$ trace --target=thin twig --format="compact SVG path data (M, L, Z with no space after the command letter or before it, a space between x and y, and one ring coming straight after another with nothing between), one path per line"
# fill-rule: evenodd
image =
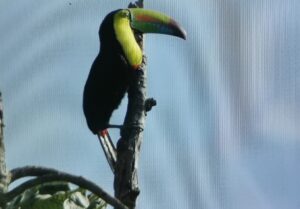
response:
M11 171L12 180L16 180L23 177L34 176L38 176L38 177L27 181L18 186L9 192L5 194L5 199L7 202L11 200L22 193L26 190L33 187L44 183L56 181L64 181L72 183L86 189L90 191L101 198L106 202L114 207L122 209L129 209L117 199L113 197L106 192L101 188L94 183L80 176L77 176L63 172L52 169L40 167L28 166L29 167L18 168Z

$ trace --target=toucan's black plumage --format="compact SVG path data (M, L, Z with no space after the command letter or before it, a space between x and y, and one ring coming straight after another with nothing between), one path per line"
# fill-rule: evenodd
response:
M142 63L142 51L135 40L134 35L137 31L143 33L158 33L171 35L180 37L185 39L185 31L171 18L161 13L149 10L139 9L126 9L114 11L108 14L103 21L100 27L99 34L101 44L99 53L92 65L88 78L85 85L83 99L83 107L88 126L94 134L105 135L109 122L112 113L119 105L126 92L131 81L134 73Z
M99 34L101 44L99 53L93 63L84 89L83 108L88 126L93 133L96 134L100 131L106 129L113 111L118 107L127 89L133 73L131 67L126 60L122 51L121 45L117 41L113 26L113 15L117 12L115 11L107 15L100 27Z
M100 142L112 171L114 172L117 155L115 147L109 135L107 130L110 118L113 112L120 104L127 90L135 72L141 66L142 62L143 53L135 38L135 33L158 33L167 34L180 37L185 39L185 31L171 18L161 13L149 10L139 9L132 9L116 10L107 15L101 24L99 32L100 42L100 51L93 63L87 80L84 88L83 103L83 109L89 129L95 134L97 134Z

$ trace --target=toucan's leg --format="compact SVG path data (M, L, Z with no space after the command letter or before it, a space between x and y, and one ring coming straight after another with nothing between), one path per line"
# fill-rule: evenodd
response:
M112 140L109 134L107 129L106 129L99 132L98 135L99 140L104 152L111 169L114 174L115 171L115 167L117 159L117 154L116 149Z

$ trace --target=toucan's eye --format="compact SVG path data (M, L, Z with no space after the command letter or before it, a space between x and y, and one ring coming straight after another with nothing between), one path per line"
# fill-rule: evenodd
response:
M121 16L124 18L129 18L130 15L128 10L124 10L121 12Z

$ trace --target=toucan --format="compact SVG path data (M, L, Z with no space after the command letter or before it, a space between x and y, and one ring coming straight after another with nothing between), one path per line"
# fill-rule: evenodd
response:
M100 44L100 51L92 65L84 88L83 99L83 108L88 126L92 133L97 134L103 148L109 144L113 144L107 130L109 126L109 121L114 110L117 109L128 88L134 74L138 70L139 70L143 60L143 53L135 37L135 33L155 33L171 35L186 39L186 32L179 25L176 21L164 14L159 12L138 8L132 8L128 9L119 9L111 12L106 16L101 24L99 32Z

